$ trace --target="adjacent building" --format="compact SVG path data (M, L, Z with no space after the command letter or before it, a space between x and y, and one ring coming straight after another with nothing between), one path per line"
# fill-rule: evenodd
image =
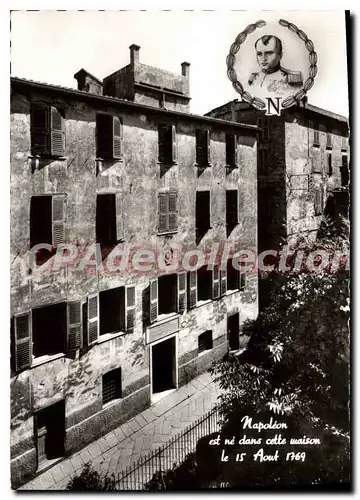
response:
M256 273L243 275L230 265L192 270L171 267L172 246L205 254L217 243L222 247L226 243L234 252L243 248L257 249L257 126L224 119L194 115L189 112L189 63L182 63L181 74L174 74L140 63L138 45L130 46L130 65L101 80L82 69L74 75L78 83L78 90L16 78L11 78L11 471L13 487L17 487L33 475L106 433L210 367L230 349L237 350L243 345L241 326L245 319L256 317L258 309L258 281ZM112 251L125 252L128 247L155 249L169 256L162 267L149 272L134 272L131 267L109 272L102 265ZM37 244L36 268L25 258ZM91 264L82 264L79 255L91 255L95 251ZM70 260L68 243L76 248L74 262Z

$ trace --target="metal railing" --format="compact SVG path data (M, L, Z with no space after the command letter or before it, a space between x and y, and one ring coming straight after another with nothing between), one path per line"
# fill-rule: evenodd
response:
M191 424L177 435L172 438L166 443L157 449L140 458L117 475L116 486L116 490L145 490L144 486L153 476L157 472L164 472L182 463L187 455L195 451L197 443L199 439L218 430L218 424L220 419L218 407L215 407L209 411L195 422Z

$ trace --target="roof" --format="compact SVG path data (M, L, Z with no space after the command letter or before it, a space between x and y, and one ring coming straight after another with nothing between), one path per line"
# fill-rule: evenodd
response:
M143 110L144 112L160 114L191 120L195 120L201 122L216 124L229 128L238 128L255 133L259 130L257 126L248 124L240 123L189 113L159 108L138 103L124 99L90 93L66 87L29 80L17 77L11 77L11 83L12 87L20 87L33 89L53 92L59 94L67 95L84 100L89 100L114 106L125 107L134 110Z
M83 68L78 71L78 72L74 74L74 78L76 79L82 74L88 75L89 76L94 80L98 82L99 84L103 85L103 82L99 79Z

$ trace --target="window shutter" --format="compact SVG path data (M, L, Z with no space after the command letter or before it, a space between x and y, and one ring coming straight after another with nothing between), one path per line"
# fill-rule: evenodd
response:
M174 164L177 160L177 142L176 129L175 125L172 125L171 129L172 135L172 160Z
M208 165L210 156L210 137L209 130L196 130L196 163L200 166L204 166Z
M206 152L205 163L206 165L210 163L211 154L210 141L210 132L211 131L207 130L205 132L205 140Z
M31 314L32 313L28 312L15 317L14 323L15 333L14 331L15 337L15 370L18 371L27 368L31 365L32 357L32 345L31 322Z
M122 193L116 193L115 198L116 221L116 241L124 241L124 233L123 212L123 204Z
M216 266L214 266L212 270L212 295L213 299L215 299L219 298L220 294L220 277L219 268Z
M177 231L178 226L177 217L177 193L169 193L169 206L168 223L168 227L169 231Z
M159 125L158 130L158 148L159 152L158 156L159 162L165 163L166 162L170 159L169 156L169 130L170 130L168 125Z
M227 136L226 134L226 163L227 165L232 167L236 166L237 162L237 136L232 134L228 134Z
M123 128L122 123L119 117L112 117L113 119L113 137L112 135L113 143L113 152L112 157L115 159L120 159L122 156Z
M99 334L99 303L98 294L93 295L88 297L87 319L88 323L87 334L87 342L89 346L93 344L97 341Z
M127 286L126 289L125 298L126 304L125 302L126 322L125 329L128 333L132 333L134 332L135 322L135 286Z
M68 350L73 350L81 347L82 333L82 303L79 301L72 301L67 303L67 342Z
M51 109L51 155L56 156L65 156L65 121L62 115L56 107L52 106Z
M65 241L65 202L66 200L65 195L53 195L52 198L52 245L54 248Z
M238 191L236 190L228 190L226 193L227 203L226 218L226 222L229 227L233 227L237 225L238 223L239 218L238 211L239 213L239 208Z
M31 134L32 150L33 154L50 154L49 144L50 140L49 133L49 106L45 104L36 103L31 106Z
M189 271L188 280L188 307L191 308L195 307L197 302L197 271Z
M239 288L241 291L245 289L246 285L246 274L244 273L240 273L239 271Z
M159 193L159 230L158 228L159 233L161 233L169 231L169 194L167 193Z
M183 313L186 307L186 272L181 272L183 273L179 273L177 278L178 292L177 296L178 300L178 311L179 313Z
M154 323L157 319L158 313L158 280L156 279L150 281L150 323Z
M220 270L220 292L221 296L224 296L226 294L227 290L227 274L226 269L222 270L221 268Z

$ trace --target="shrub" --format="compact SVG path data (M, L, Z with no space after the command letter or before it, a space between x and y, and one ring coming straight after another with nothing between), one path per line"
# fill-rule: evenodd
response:
M69 482L66 489L76 491L116 491L116 483L114 475L111 476L107 475L100 475L99 472L92 468L91 463L86 463L83 468L80 474L74 476Z

